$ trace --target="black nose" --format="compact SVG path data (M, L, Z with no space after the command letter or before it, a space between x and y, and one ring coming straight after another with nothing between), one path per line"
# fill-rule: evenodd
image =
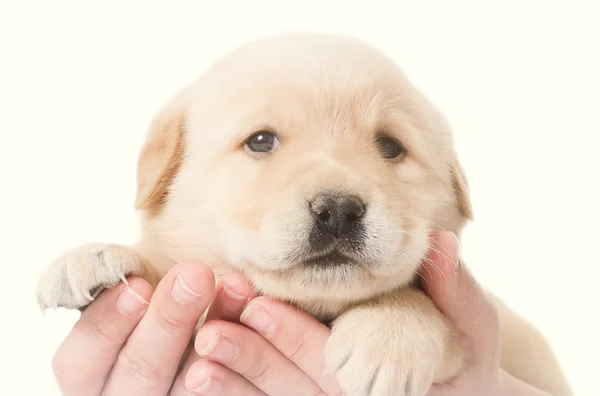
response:
M316 196L310 203L310 208L314 215L316 223L319 228L335 237L339 237L352 231L353 225L359 222L365 211L365 205L358 197L352 196L337 196L325 194Z

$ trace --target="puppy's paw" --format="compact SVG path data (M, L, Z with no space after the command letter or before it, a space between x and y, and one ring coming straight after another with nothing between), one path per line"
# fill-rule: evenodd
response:
M332 333L326 346L325 361L328 372L337 372L337 379L346 396L425 396L433 381L444 355L444 328L435 328L441 323L430 323L417 313L400 309L368 306L364 308L360 307L353 309L339 317L334 323Z
M112 244L88 244L68 252L57 259L53 264L49 266L38 281L37 292L38 303L41 309L62 307L70 309L83 309L105 288L109 288L115 285L121 280L125 281L126 276L133 275L147 277L148 269L140 255L133 248Z

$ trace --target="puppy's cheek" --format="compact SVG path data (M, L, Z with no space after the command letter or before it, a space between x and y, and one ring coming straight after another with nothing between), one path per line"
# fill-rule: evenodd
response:
M416 216L400 214L400 210L396 207L397 213L382 211L368 220L367 227L370 237L365 246L365 255L371 257L367 268L371 274L377 277L393 277L399 283L407 282L412 278L428 248L428 222L421 220Z
M364 233L363 254L366 259L374 264L386 262L390 257L394 256L403 243L406 235L405 229L405 220L403 214L400 210L399 205L391 205L381 201L371 203L367 215L364 219Z
M223 252L226 264L232 266L237 269L242 270L250 269L254 266L252 263L259 259L257 246L259 245L256 231L249 230L238 224L231 222L220 222L219 227L223 248Z
M384 265L372 268L371 273L379 279L386 279L386 281L393 282L395 287L408 284L414 279L418 271L422 258L426 255L428 243L426 241L421 243L411 243L403 246L402 251L388 257L388 261Z
M270 212L265 218L256 232L261 243L254 248L257 254L263 262L257 264L259 267L271 270L277 270L290 268L296 265L298 258L308 247L309 236L312 228L312 221L308 215L303 213L306 209L297 205L293 205L290 209Z

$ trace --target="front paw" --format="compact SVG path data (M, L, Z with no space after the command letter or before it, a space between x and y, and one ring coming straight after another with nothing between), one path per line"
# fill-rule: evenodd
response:
M146 270L141 257L133 248L112 244L89 244L70 251L57 259L53 264L49 266L38 281L37 296L39 306L43 310L49 307L55 308L62 307L70 309L83 309L105 288L112 287L129 275L143 275Z
M424 396L430 387L444 355L444 344L443 329L435 328L441 323L430 323L419 320L418 315L411 312L405 312L371 306L364 308L356 308L344 314L334 322L332 333L326 346L325 359L328 372L337 372L337 378L341 388L346 396Z

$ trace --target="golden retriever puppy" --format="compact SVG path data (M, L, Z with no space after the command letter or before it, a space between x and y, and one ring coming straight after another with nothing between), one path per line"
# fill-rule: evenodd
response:
M315 34L286 34L252 42L223 57L200 78L173 98L154 120L139 159L137 206L141 215L142 237L134 247L105 244L87 245L71 251L51 265L39 282L38 298L42 307L84 308L102 288L112 286L129 274L143 277L155 284L177 262L194 258L213 266L217 277L228 271L239 271L247 277L261 294L289 302L333 326L325 357L328 369L336 372L346 396L371 395L423 396L432 382L450 379L461 367L465 355L451 326L414 282L419 263L430 246L429 234L438 227L459 234L465 222L472 217L466 181L454 152L451 132L444 118L404 76L394 62L372 47L349 38ZM503 367L516 376L559 395L567 395L569 391L549 348L534 330L500 304L505 335Z

